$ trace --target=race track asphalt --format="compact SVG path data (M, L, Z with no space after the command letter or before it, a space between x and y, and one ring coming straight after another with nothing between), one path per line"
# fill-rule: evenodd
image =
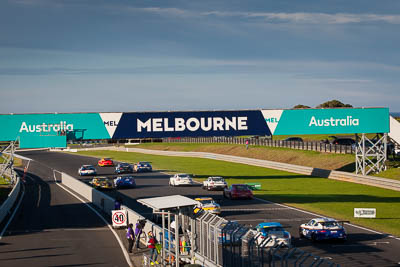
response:
M153 172L134 174L136 180L137 188L117 190L106 192L113 197L122 196L125 205L142 214L147 218L151 218L152 211L140 204L136 200L142 198L180 194L192 198L200 196L211 196L221 203L223 217L230 220L235 220L243 224L254 226L263 221L278 221L294 236L294 246L343 266L400 266L400 239L351 225L346 225L349 240L343 243L339 242L323 242L313 243L309 240L299 239L298 226L318 216L285 206L257 199L249 200L232 200L224 199L221 192L215 191L206 191L201 189L200 185L192 187L168 187L169 176L162 172L167 170L157 170ZM87 183L92 177L79 177L77 171L80 166L84 164L97 165L97 158L82 156L57 152L36 152L22 152L21 155L34 159L37 164L43 164L43 169L50 168L64 172ZM75 228L81 228L79 224L90 225L94 224L98 227L96 218L88 218L78 210L83 208L79 203L69 204L64 208L69 208L70 216L83 218ZM68 199L63 191L53 187L46 175L39 172L38 177L53 190L51 196L64 202ZM113 167L97 167L99 175L115 176ZM49 229L64 229L65 220L56 220ZM74 254L59 244L59 247L52 251L60 250L64 254ZM97 233L99 239L103 233L106 240L112 240L111 232L106 239L107 230ZM25 231L26 223L12 229L16 231ZM23 203L29 207L33 208L35 202L33 197L32 203ZM56 217L63 216L64 213L60 211ZM123 265L123 258L119 249L120 258ZM73 197L69 197L69 202L74 202ZM85 257L86 262L95 262ZM4 255L0 252L0 263ZM36 228L29 225L29 229ZM39 219L40 223L46 223ZM14 239L18 235L13 235Z
M25 177L25 182L23 186L24 194L20 207L0 241L0 266L9 267L16 266L21 267L46 266L59 267L82 266L103 266L122 267L129 266L124 257L122 250L113 234L103 220L84 204L55 184L52 172L37 162L31 162L28 173Z

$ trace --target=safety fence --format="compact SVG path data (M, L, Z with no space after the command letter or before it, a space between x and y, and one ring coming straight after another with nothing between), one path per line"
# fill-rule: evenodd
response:
M333 144L325 142L319 142L315 141L311 142L288 141L282 140L275 140L264 138L250 138L228 137L184 137L180 138L163 138L161 142L170 143L214 143L237 144L245 145L248 140L248 145L255 146L259 146L278 147L294 149L303 150L308 150L322 152L342 154L355 154L356 150L356 146L348 145L343 145Z
M211 213L204 212L194 219L196 222L194 232L196 246L198 253L217 266L255 267L274 266L339 266L339 265L298 248L292 246L280 241L274 237L268 237L260 239L261 233L247 227L236 222L227 220Z

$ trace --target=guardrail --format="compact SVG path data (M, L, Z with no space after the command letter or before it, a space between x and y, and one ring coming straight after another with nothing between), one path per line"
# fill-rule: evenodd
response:
M217 143L236 144L240 144L245 145L247 140L249 143L249 145L258 146L279 147L295 149L302 150L308 150L322 152L342 154L355 154L356 150L356 146L346 145L338 145L324 142L312 141L303 142L295 141L275 140L264 138L249 138L227 137L183 137L181 138L162 138L162 142L169 143Z
M5 217L9 214L12 207L13 207L16 200L20 192L21 188L21 182L19 177L14 171L14 176L12 179L15 181L13 189L12 189L7 198L0 207L0 222L2 222Z

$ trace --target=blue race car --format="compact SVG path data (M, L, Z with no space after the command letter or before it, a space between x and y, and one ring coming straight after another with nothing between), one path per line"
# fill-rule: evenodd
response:
M255 236L257 237L256 244L261 247L271 247L282 246L291 247L291 234L287 231L285 231L281 224L277 222L264 222L256 225L256 231Z
M345 221L338 221L331 218L323 218L316 218L311 220L305 224L301 224L299 228L299 232L300 238L304 237L313 241L326 240L330 239L343 240L343 241L347 240L347 234L345 229L343 225Z
M115 188L132 188L136 187L136 185L135 180L133 176L120 176L114 179Z
M134 168L136 172L151 172L152 170L152 165L148 162L141 161L134 165Z

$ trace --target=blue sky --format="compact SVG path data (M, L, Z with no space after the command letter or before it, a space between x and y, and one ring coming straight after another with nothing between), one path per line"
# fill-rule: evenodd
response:
M360 1L343 0L319 1L301 0L194 1L70 0L0 0L0 113L137 111L253 109L262 108L271 109L290 108L297 104L313 106L334 99L360 107L389 107L391 111L400 111L400 0Z

